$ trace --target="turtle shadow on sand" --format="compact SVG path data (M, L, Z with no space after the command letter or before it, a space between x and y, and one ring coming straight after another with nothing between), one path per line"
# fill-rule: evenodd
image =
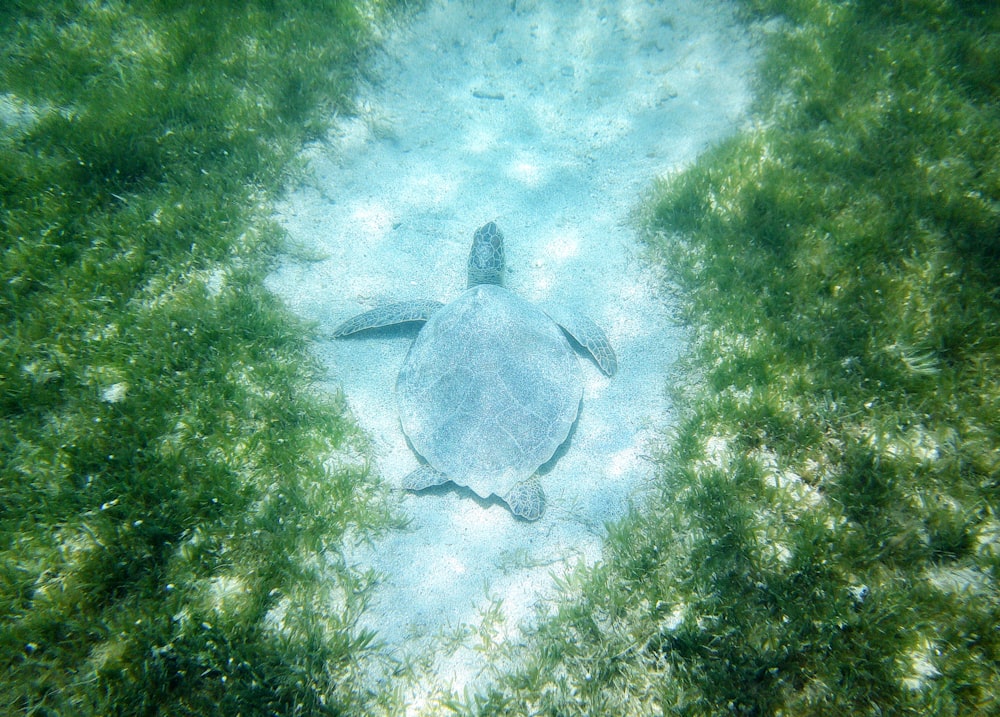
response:
M468 288L447 306L432 300L416 300L385 305L348 319L333 331L333 338L423 321L400 371L395 388L401 424L410 447L425 463L403 479L404 489L421 490L451 482L466 487L487 503L497 496L521 519L536 520L544 511L545 499L537 473L549 470L555 458L565 452L582 406L583 386L577 355L567 335L586 352L609 378L617 371L617 359L604 331L587 317L563 306L535 306L502 287L505 259L503 235L493 221L476 230L468 263Z
M494 493L487 497L482 497L470 488L450 481L429 486L420 490L419 494L428 499L440 498L450 493L454 493L474 501L483 508L488 508L495 505L506 505L505 501ZM515 520L526 522L534 521L514 513Z

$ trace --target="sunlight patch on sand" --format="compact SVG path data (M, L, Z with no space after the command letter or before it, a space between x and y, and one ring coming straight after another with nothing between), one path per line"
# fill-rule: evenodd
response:
M361 236L365 237L369 243L378 243L383 241L392 227L394 218L393 213L387 206L381 203L369 200L356 203L350 217Z

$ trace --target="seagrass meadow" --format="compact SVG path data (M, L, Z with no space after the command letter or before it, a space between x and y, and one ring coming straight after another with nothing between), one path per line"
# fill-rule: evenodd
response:
M262 287L261 276L281 236L269 221L269 200L289 175L302 142L323 132L336 112L349 111L352 85L371 45L373 24L385 7L337 2L5 2L0 10L0 163L2 259L0 370L2 489L0 496L0 714L313 714L369 710L373 696L355 691L352 677L372 638L352 629L359 575L316 579L316 556L346 530L370 528L388 520L361 458L327 465L328 455L358 450L360 439L337 397L319 398L307 390L314 367L304 345L308 330L289 317Z
M739 14L764 47L751 117L739 133L705 152L692 167L651 182L637 221L647 260L683 306L693 336L681 373L663 378L681 412L659 454L653 495L609 531L603 561L572 573L519 640L490 644L511 666L486 688L424 706L427 713L474 715L986 715L1000 713L1000 525L997 518L1000 433L1000 9L994 1L741 0ZM297 321L262 285L285 241L272 202L300 172L299 150L352 110L351 97L387 20L417 10L402 2L137 0L13 2L0 5L0 611L0 713L15 715L403 715L402 685L371 679L393 663L373 633L356 628L373 576L337 561L339 544L401 524L388 485L368 467L372 449L338 396L320 392L309 339L323 329Z
M533 638L526 667L505 678L503 687L466 703L468 713L582 714L986 715L1000 712L1000 604L995 581L1000 553L998 525L1000 186L998 87L1000 8L986 2L807 2L743 2L744 17L761 31L766 45L752 127L705 154L694 167L660 182L648 198L643 226L650 257L683 295L695 333L685 381L673 386L685 410L661 462L659 497L612 530L603 564L576 576Z

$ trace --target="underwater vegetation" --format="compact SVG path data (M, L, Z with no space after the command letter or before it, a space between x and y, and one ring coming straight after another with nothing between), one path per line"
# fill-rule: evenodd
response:
M741 8L766 47L752 125L658 186L648 202L645 226L650 255L677 284L696 334L682 385L673 386L682 413L659 469L659 497L612 531L603 564L577 572L517 659L525 664L486 693L449 705L457 712L477 714L616 715L983 715L1000 713L1000 637L998 485L1000 474L1000 148L1000 6L986 2L832 2L824 0L749 0Z
M317 562L325 546L350 530L377 528L390 519L362 458L325 465L329 455L360 455L360 437L339 398L314 398L307 388L316 370L304 346L310 330L287 315L263 288L262 277L282 235L268 220L270 201L304 141L323 132L334 112L351 110L347 98L369 46L379 5L342 2L187 2L176 0L5 2L0 11L0 456L0 714L327 714L364 709L375 700L351 678L370 650L371 635L353 629L365 576Z

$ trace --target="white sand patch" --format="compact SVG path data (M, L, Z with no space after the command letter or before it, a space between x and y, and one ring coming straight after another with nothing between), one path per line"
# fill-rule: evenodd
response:
M329 329L348 317L388 301L421 298L449 301L465 289L465 261L475 228L495 219L507 237L507 287L526 298L574 305L605 327L619 355L619 374L608 380L590 360L580 359L586 387L582 412L570 442L542 478L547 497L547 513L535 524L516 520L502 503L478 500L467 490L448 486L399 496L412 524L372 545L347 546L347 561L383 574L366 619L396 655L428 659L434 679L412 691L415 705L442 688L474 685L487 667L490 650L475 650L484 629L497 641L519 639L517 627L552 590L553 578L580 561L598 561L607 522L620 518L653 478L646 448L670 419L665 383L685 338L642 262L631 214L654 177L689 164L707 145L731 133L747 108L752 51L727 5L709 0L590 2L438 2L390 35L379 69L380 82L361 93L366 116L343 124L327 142L307 149L314 178L291 193L278 215L296 243L323 260L307 262L288 257L267 282L299 314ZM316 349L329 369L330 391L340 387L373 441L377 469L395 485L419 464L400 431L393 386L414 332L380 331L367 336L322 343ZM439 636L466 629L468 638L444 650Z

